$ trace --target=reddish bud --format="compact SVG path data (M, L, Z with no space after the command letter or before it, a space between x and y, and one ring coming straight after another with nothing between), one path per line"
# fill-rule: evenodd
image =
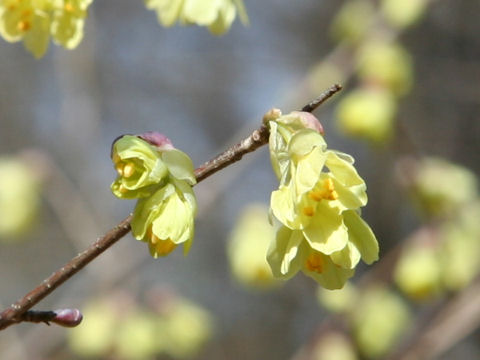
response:
M83 316L81 312L77 309L60 309L54 311L55 317L52 319L50 321L58 325L66 327L75 327L81 323Z

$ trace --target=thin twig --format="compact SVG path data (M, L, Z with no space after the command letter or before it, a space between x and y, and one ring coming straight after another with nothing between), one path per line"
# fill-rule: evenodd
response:
M11 325L24 321L25 313L98 256L124 236L132 229L130 225L132 218L132 213L110 230L103 236L98 239L83 252L79 254L45 280L39 285L0 314L0 331ZM255 130L250 136L201 166L195 170L195 175L198 183L216 172L240 160L246 154L255 150L261 146L268 143L269 131L267 127L262 125L259 129ZM311 112L342 88L338 85L334 85L316 99L310 102L302 108L302 111Z
M302 108L302 111L307 112L312 112L318 107L331 97L342 89L342 86L338 84L334 84L317 98L310 102Z

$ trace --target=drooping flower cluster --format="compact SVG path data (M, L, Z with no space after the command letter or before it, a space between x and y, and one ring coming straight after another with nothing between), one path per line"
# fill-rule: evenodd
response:
M87 9L93 0L0 0L0 34L6 41L11 42L23 41L24 47L37 58L43 57L48 48L50 35L54 42L68 49L73 49L79 44L83 37L83 28L85 19L87 15Z
M273 192L271 198L271 212L282 225L270 246L267 258L275 276L286 279L292 277L300 270L328 289L342 288L347 279L354 275L354 270L360 259L369 264L378 259L378 244L372 230L359 216L359 208L367 204L366 185L353 166L354 159L349 155L328 149L322 135L323 130L317 119L309 113L296 112L283 116L277 111L273 111L264 118L270 129L270 137L269 141L272 166L280 182L279 189Z
M192 160L186 154L174 148L169 139L158 133L147 133L139 136L125 135L116 140L112 147L112 159L119 176L111 185L112 192L118 197L124 199L139 199L135 208L131 224L133 236L137 239L148 243L151 255L155 258L167 255L175 249L178 244L184 243L184 252L187 253L193 240L194 230L194 217L197 209L195 196L191 187L196 182Z
M146 0L146 8L156 11L160 24L167 27L171 26L178 22L183 25L188 25L195 24L201 26L207 26L210 32L216 35L223 34L229 29L235 18L237 11L241 20L244 24L248 23L248 18L242 0Z

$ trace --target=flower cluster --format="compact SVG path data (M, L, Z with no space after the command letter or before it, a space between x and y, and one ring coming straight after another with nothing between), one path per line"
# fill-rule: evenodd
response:
M112 192L118 197L124 199L139 199L135 208L131 225L134 238L148 243L151 255L155 258L167 255L175 249L178 244L184 243L184 253L188 252L192 242L194 233L194 217L197 209L195 196L191 187L196 182L192 160L186 154L174 148L169 139L158 133L151 132L139 136L125 135L115 141L112 147L112 160L119 176L111 185Z
M147 8L156 11L160 24L168 27L174 25L177 21L184 25L195 24L201 26L207 26L210 32L216 35L223 34L229 29L235 18L237 11L243 24L248 23L248 18L242 0L170 0L146 0L146 4Z
M322 134L323 130L317 119L309 113L295 112L284 116L278 111L273 111L264 118L270 129L270 137L269 141L272 166L280 182L279 189L273 192L271 198L271 212L282 225L270 246L267 258L274 275L281 278L290 278L300 270L328 289L342 288L347 279L354 275L354 270L360 259L369 264L378 259L378 244L372 230L359 216L359 208L367 204L366 185L353 166L353 158L346 154L335 151L328 150Z
M47 50L49 41L51 35L54 42L68 49L73 49L79 44L83 37L83 28L85 19L87 15L87 10L92 0L0 0L0 34L6 41L11 42L23 41L24 47L37 58L42 57Z

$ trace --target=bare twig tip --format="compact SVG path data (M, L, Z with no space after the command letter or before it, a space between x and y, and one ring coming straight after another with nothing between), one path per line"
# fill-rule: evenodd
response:
M339 84L334 84L328 89L317 97L317 98L310 102L302 108L302 111L307 112L312 112L319 106L342 89L342 86Z

